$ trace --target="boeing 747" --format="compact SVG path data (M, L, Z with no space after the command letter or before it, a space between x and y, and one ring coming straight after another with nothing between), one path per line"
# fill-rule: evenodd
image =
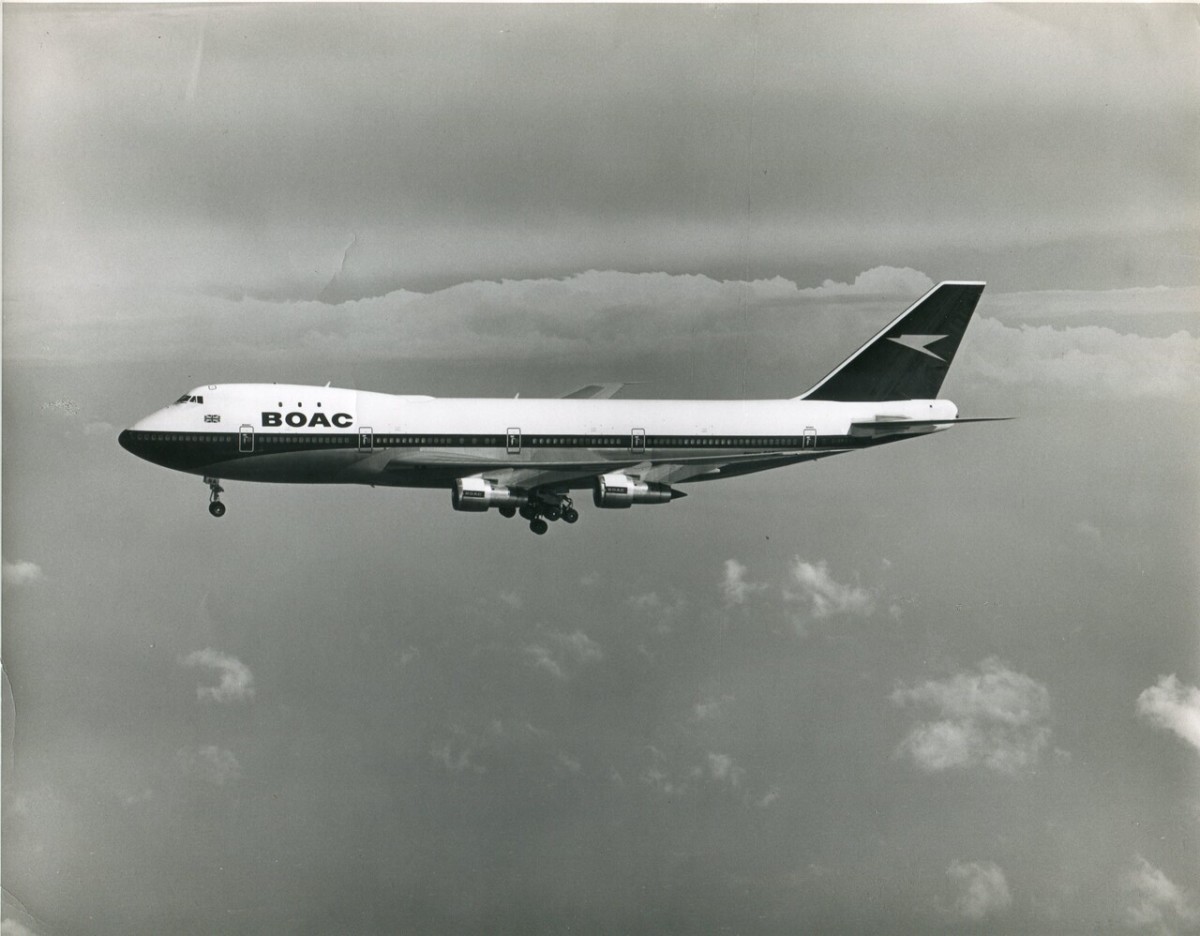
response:
M455 510L523 517L535 534L545 534L550 520L574 524L579 518L571 492L590 489L595 506L609 509L670 502L685 495L680 485L744 475L938 432L960 423L990 419L959 419L956 404L936 397L984 288L983 282L941 282L800 397L779 400L665 401L611 399L620 385L590 385L559 399L434 398L312 386L267 384L213 384L195 388L119 434L120 445L152 463L203 477L210 489L209 511L215 518L225 515L222 480L320 484L360 484L447 489Z

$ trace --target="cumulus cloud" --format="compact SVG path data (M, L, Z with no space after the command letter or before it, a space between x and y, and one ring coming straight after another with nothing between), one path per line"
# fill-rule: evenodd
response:
M709 779L719 784L728 786L733 789L739 789L745 776L745 770L736 764L730 755L712 752L706 754L705 768Z
M1001 868L992 862L962 862L955 859L948 868L946 873L959 889L954 908L962 918L971 921L979 921L1004 911L1011 905L1012 899L1005 876Z
M252 358L274 348L305 349L325 359L459 358L486 345L490 359L524 360L537 355L585 355L589 361L627 360L654 345L665 329L677 335L676 349L694 333L703 344L731 337L751 323L757 334L778 334L793 344L798 316L820 315L835 304L875 312L878 305L914 300L932 285L928 277L914 270L882 267L859 274L851 284L827 281L818 287L803 287L783 277L741 280L702 275L591 269L565 276L461 282L427 292L362 284L359 297L338 305L270 296L206 297L201 318L175 295L139 292L145 306L159 311L131 315L129 297L120 293L98 299L70 333L54 336L59 354L121 360L133 354L178 357L212 334L226 331L239 337L225 352L234 359ZM175 309L172 329L162 328L163 309ZM30 351L38 343L32 334L24 336L20 346ZM30 321L27 328L39 330L42 323Z
M879 266L858 274L852 284L843 283L826 279L821 286L803 291L810 294L836 296L863 295L907 296L916 298L933 288L934 282L925 274L909 267L900 268L888 266Z
M697 751L671 758L653 746L647 746L646 750L651 759L650 765L640 776L641 783L659 795L671 797L718 795L743 808L770 808L781 798L778 788L772 787L765 790L750 778L749 772L730 755L720 751Z
M749 582L745 580L746 567L736 560L731 558L725 561L721 588L726 607L744 604L752 595L766 589L766 584Z
M535 668L543 669L556 679L562 681L569 680L571 670L593 663L598 663L604 659L604 654L599 645L580 630L570 634L550 633L545 642L530 645L525 648L525 652L532 660Z
M40 566L33 562L25 560L10 561L6 559L2 563L2 579L4 586L15 587L35 583L43 578L44 574Z
M936 719L918 724L899 745L897 754L908 755L920 769L929 772L982 766L1008 775L1033 767L1050 741L1050 698L1047 688L1024 674L1012 671L995 658L984 659L977 671L965 671L943 681L930 681L909 688L899 687L891 694L892 702L900 707L910 705L935 710Z
M820 619L838 615L870 616L875 610L874 600L871 594L860 587L842 584L833 579L825 562L809 563L796 556L790 571L792 579L801 590L798 594L785 589L784 600L797 601L808 601L813 618Z
M1191 927L1200 922L1200 913L1191 894L1174 883L1160 870L1139 854L1132 868L1122 877L1122 890L1128 900L1125 909L1126 918L1130 925L1139 928L1155 927L1162 933L1176 932L1180 926Z
M221 653L211 648L195 651L180 660L181 664L187 667L203 667L215 670L221 679L217 686L197 686L197 699L218 702L233 702L252 699L255 694L252 671L233 656Z
M1124 397L1182 397L1200 392L1200 339L1182 330L1163 338L1121 333L1111 328L1087 325L1058 328L1049 325L1008 327L995 319L981 316L971 326L968 343L956 363L957 370L1002 384L1054 389L1089 398Z
M1161 677L1156 685L1146 689L1139 696L1137 702L1138 713L1157 727L1172 731L1200 751L1200 688L1183 684L1173 675Z
M222 786L240 779L242 772L241 766L232 751L212 745L195 748L187 748L177 751L177 762L184 773L196 777L215 786Z

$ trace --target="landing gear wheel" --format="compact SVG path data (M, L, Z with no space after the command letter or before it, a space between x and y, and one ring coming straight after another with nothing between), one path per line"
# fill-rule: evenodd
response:
M515 507L507 506L498 508L501 515L507 518L513 518L516 514L517 511Z
M578 511L572 507L568 507L562 511L562 519L569 524L574 524L579 518Z
M543 511L545 518L550 521L555 521L559 519L562 513L559 507L552 505L547 505Z
M532 532L538 535L544 535L548 529L548 524L544 519L536 518L531 520L529 526Z
M519 509L520 516L524 519L532 521L538 517L538 511L537 507L531 504L524 504Z
M203 478L210 489L210 498L209 511L212 516L217 517L223 516L226 510L225 505L219 499L220 495L224 490L220 484L219 479L208 477Z

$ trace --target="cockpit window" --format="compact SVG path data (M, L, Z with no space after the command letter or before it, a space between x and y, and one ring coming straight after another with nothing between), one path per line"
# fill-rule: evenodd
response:
M203 396L199 395L191 395L185 394L175 401L176 404L191 402L203 404L204 400Z

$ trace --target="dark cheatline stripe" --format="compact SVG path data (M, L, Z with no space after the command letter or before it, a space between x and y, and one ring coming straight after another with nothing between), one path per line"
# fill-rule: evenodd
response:
M344 450L361 451L403 447L441 447L507 449L508 435L373 434L368 449L359 433L303 434L254 432L251 449L238 433L188 433L124 431L118 438L123 447L152 462L183 470L201 468L210 463L277 454ZM869 438L845 436L645 436L643 450L641 436L531 434L522 436L521 450L542 449L585 448L629 453L638 442L635 454L653 458L671 457L665 453L694 454L723 451L744 454L831 449L864 448L897 438Z

